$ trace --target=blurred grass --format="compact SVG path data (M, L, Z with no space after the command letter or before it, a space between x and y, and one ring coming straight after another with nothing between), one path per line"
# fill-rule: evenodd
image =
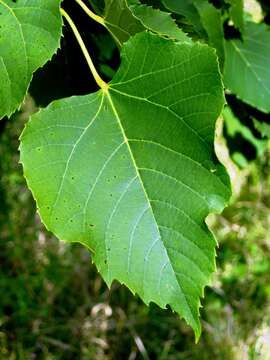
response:
M235 177L235 185L241 179L241 193L238 189L232 204L219 216L212 216L209 221L219 243L217 269L211 288L206 289L202 312L203 333L199 344L195 346L193 332L176 315L152 305L148 308L125 288L114 282L110 292L92 264L89 252L79 245L68 245L56 239L44 229L35 211L35 205L23 179L21 167L18 163L18 139L27 115L27 111L9 121L4 132L0 136L0 354L0 359L55 359L131 360L135 359L180 360L184 359L201 360L218 359L223 360L270 359L270 244L269 227L270 221L269 152Z

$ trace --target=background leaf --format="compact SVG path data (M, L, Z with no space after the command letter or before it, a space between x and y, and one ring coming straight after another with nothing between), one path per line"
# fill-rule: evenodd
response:
M255 127L262 135L262 136L267 138L270 139L270 124L265 122L261 122L255 119L254 118L254 123Z
M7 0L0 0L0 81L1 85L0 90L0 119L6 115L10 116L19 106L22 102L25 96L34 71L46 63L56 51L60 44L61 29L62 23L59 8L60 0L19 0L15 1Z
M175 22L171 17L169 13L155 9L150 6L144 5L131 5L130 8L134 16L139 19L146 29L148 29L157 34L181 41L190 41L190 40L181 29L177 26Z
M208 44L216 48L221 68L223 68L224 56L224 39L223 24L221 15L221 11L217 9L211 4L206 1L195 0L194 5L198 11L199 15L200 15L201 23L205 30L207 34L208 38Z
M213 145L215 122L224 104L223 90L215 54L209 47L198 44L176 43L148 33L140 33L128 41L123 47L121 65L107 91L100 91L90 95L58 101L36 114L28 124L21 138L21 158L28 184L37 201L39 212L46 226L61 239L84 243L93 253L93 260L109 286L114 278L126 285L147 303L153 301L163 308L168 304L192 326L198 339L200 333L199 312L199 299L215 267L215 240L205 224L204 219L211 211L221 211L230 196L230 186L227 174L215 157Z
M270 112L270 72L269 68L270 48L270 35L268 27L263 24L258 24L247 22L245 26L245 30L243 34L243 41L237 39L226 41L225 49L226 53L224 72L224 80L226 87L234 93L240 99L266 113Z
M235 148L231 149L232 155L232 159L241 167L246 167L248 163L248 159L246 157L244 152L236 147L240 145L241 141L246 141L243 146L247 149L250 142L255 151L257 157L259 157L263 155L266 150L268 142L264 140L256 138L249 127L241 122L235 115L227 105L224 109L223 114L224 119L227 138L227 142L233 144Z
M108 29L118 45L119 47L132 36L139 32L143 31L144 27L138 19L134 17L132 13L127 4L127 0L105 0L105 10L104 14L105 24Z
M192 0L178 1L180 0L162 0L162 4L170 11L176 14L181 15L188 19L193 26L195 30L199 34L204 37L206 35L203 27L201 23L199 14L195 6L194 5Z
M229 12L231 18L233 22L235 27L241 32L245 31L244 30L244 1L242 0L226 0L226 4L227 3L230 5Z
M120 46L132 36L139 32L146 30L149 30L160 35L181 41L190 41L183 31L176 25L175 21L171 18L170 14L146 5L141 4L138 0L105 0L105 10L104 17L106 26L118 44Z

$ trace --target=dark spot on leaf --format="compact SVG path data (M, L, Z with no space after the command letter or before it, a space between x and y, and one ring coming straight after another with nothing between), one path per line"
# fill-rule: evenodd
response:
M107 260L104 260L104 263L107 264Z

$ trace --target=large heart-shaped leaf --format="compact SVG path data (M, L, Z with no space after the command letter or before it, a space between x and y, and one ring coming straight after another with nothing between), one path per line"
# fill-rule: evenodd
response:
M27 91L33 72L47 62L56 51L60 44L61 31L62 23L59 8L60 0L19 0L15 1L9 0L0 0L0 100L0 119L6 115L10 116L19 106L22 102Z
M21 158L24 168L24 174L37 202L40 215L47 227L61 239L80 242L93 251L93 260L109 286L114 278L126 285L147 303L152 301L163 307L168 304L192 326L198 339L200 333L199 312L200 297L215 267L215 240L205 224L204 219L211 211L221 211L230 197L230 186L226 172L216 159L213 146L215 122L221 111L224 103L222 83L214 50L202 44L176 43L148 33L140 33L123 45L121 66L108 88L89 95L57 101L32 117L21 137Z
M226 41L226 54L224 70L224 82L227 87L242 100L266 113L270 112L270 72L269 68L270 50L270 32L266 25L247 22L245 25L245 29L243 35L243 41L238 39Z

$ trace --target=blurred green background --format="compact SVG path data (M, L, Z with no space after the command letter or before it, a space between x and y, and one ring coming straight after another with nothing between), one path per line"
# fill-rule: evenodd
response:
M213 278L212 285L206 289L201 313L203 330L200 342L196 346L192 331L177 315L152 305L148 308L125 288L115 282L109 291L92 263L89 252L79 244L69 245L59 241L43 228L35 209L35 205L22 175L22 169L18 162L18 137L33 105L30 98L21 113L5 123L5 130L0 133L0 288L0 359L85 359L102 360L141 359L176 360L181 359L203 360L216 359L221 360L270 359L270 238L269 234L270 216L269 165L270 153L268 149L256 160L251 161L240 171L229 157L224 138L219 134L216 143L217 152L229 170L235 192L231 204L222 215L209 216L208 222L218 241L217 271ZM221 134L222 120L217 130Z

